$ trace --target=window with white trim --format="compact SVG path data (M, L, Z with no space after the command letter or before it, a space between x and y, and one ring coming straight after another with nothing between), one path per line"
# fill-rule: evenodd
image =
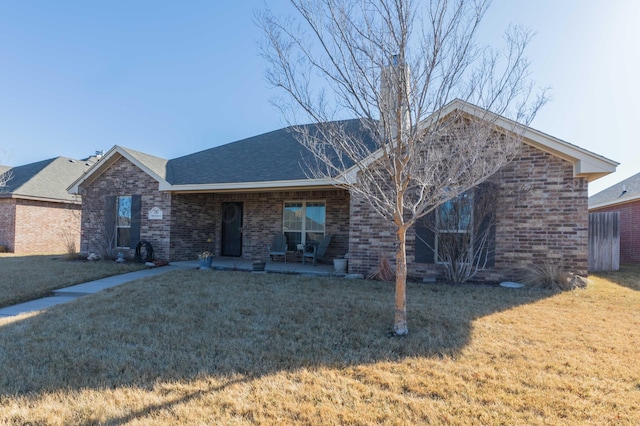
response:
M287 241L288 250L295 250L298 244L305 245L309 243L318 242L324 237L325 231L325 227L326 205L324 201L288 201L284 203L283 228Z

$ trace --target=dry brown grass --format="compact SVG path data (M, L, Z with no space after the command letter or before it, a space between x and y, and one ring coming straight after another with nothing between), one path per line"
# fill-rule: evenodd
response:
M390 283L227 272L183 271L131 283L48 310L0 322L0 423L93 424L426 424L640 424L640 293L595 276L587 289L561 293L538 289L410 284L408 290L410 335L404 339L385 336L393 320L393 287Z
M598 272L596 275L600 277L629 288L640 291L640 264L623 264L618 272Z
M54 290L68 286L144 268L144 265L135 263L119 264L112 261L103 261L94 262L71 260L65 255L53 255L19 256L11 254L0 254L0 307L8 306L48 295Z

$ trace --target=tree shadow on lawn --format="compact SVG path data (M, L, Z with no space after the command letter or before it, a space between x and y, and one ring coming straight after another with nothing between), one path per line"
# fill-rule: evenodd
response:
M151 390L158 382L190 381L207 375L224 380L233 377L258 377L282 371L321 367L337 368L383 361L398 361L412 356L437 357L456 354L468 344L474 319L554 295L551 291L466 285L459 287L410 283L407 292L410 335L403 338L388 337L393 318L394 288L392 283L302 277L293 275L258 275L241 272L180 271L130 283L50 309L35 316L0 326L0 395L36 394L45 391L92 389L113 389L129 385Z

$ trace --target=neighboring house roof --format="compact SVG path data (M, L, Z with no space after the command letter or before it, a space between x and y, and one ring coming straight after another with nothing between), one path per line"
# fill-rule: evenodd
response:
M67 192L67 187L75 180L82 175L93 165L94 159L78 160L62 157L58 157L20 166L6 168L4 172L8 179L5 186L0 187L0 198L23 198L59 202L78 202L77 198Z
M313 161L311 153L297 141L292 126L205 150L171 160L166 160L115 145L96 166L69 187L69 191L77 193L81 187L89 183L120 158L125 157L158 181L160 190L171 191L222 191L331 186L335 181L308 178L305 172L305 163ZM573 163L575 176L584 177L591 181L615 171L618 163L566 142L497 115L488 112L461 100L454 100L432 117L443 117L459 109L482 120L489 118L496 124L508 130L519 131L523 134L525 143ZM356 119L339 122L353 132L362 132L362 120ZM303 125L312 133L317 125ZM422 123L429 126L429 118Z
M640 200L640 173L638 173L595 194L588 199L589 209L593 209L631 202Z

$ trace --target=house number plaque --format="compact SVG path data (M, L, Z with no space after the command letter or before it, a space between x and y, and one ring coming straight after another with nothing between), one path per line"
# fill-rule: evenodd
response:
M149 210L148 215L148 219L151 220L158 220L163 219L163 210L158 207L154 207Z

